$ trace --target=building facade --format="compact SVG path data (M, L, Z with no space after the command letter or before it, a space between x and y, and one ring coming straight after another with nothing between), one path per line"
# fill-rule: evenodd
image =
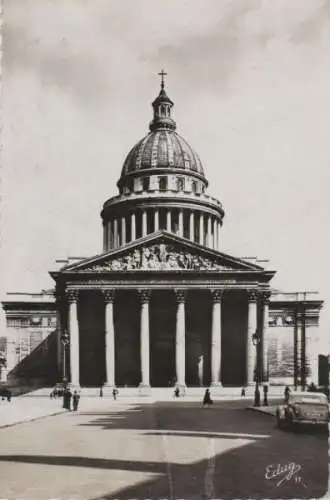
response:
M221 202L208 193L208 183L201 160L189 144L177 133L172 114L173 103L166 94L162 80L160 93L152 103L153 115L148 134L131 149L125 161L117 184L119 194L105 201L101 214L103 233L103 252L88 259L70 259L57 261L58 268L50 273L55 282L54 302L56 307L58 374L66 373L74 386L138 386L145 388L177 384L182 391L187 386L239 386L281 375L282 358L280 352L290 350L290 362L284 375L298 377L299 366L304 365L303 376L314 377L314 334L310 327L317 327L321 301L305 296L302 302L298 297L290 298L271 291L270 283L275 273L264 260L238 258L221 252L221 229L225 212ZM281 350L276 342L281 335L283 340ZM301 313L307 321L301 323ZM68 346L62 339L69 338Z

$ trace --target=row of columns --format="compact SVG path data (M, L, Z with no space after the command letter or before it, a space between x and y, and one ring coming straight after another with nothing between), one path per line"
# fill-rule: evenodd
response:
M221 386L221 349L222 323L221 318L223 289L211 290L212 302L211 360L211 380L213 386ZM186 336L185 311L186 291L181 289L175 290L177 305L175 342L175 360L177 385L183 390L185 386ZM140 320L140 336L141 387L150 387L150 343L149 320L149 305L151 294L151 289L138 290L141 305ZM114 313L113 307L115 296L115 289L105 289L103 293L105 304L105 348L106 370L106 385L115 386L115 346ZM78 297L79 291L68 291L69 313L71 382L75 386L79 386L79 332L77 308ZM247 365L246 380L247 384L252 384L254 380L254 371L256 367L256 350L252 340L257 330L257 302L260 297L254 291L249 293L248 300L247 357ZM269 294L263 294L263 324L261 330L262 369L265 375L267 372L267 353L268 347L267 343L268 309Z
M177 212L178 216L178 221L176 233L179 236L184 237L185 234L189 233L188 237L190 241L195 241L196 229L196 225L199 224L198 233L199 234L198 243L213 249L219 249L219 234L221 225L219 219L212 215L206 213L189 210L188 229L184 225L184 210L180 208ZM114 249L124 245L129 241L135 241L137 238L137 214L133 212L130 216L130 234L128 234L127 227L127 220L125 216L113 219L104 225L104 250ZM141 210L141 233L144 238L148 233L148 228L147 219L148 215L147 210ZM173 210L169 208L166 212L165 230L169 232L173 232ZM159 209L155 208L152 213L154 233L160 230L160 216Z

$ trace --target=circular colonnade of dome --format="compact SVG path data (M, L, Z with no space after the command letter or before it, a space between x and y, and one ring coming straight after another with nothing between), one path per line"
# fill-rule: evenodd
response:
M131 149L125 160L118 183L119 195L111 198L105 202L101 214L103 221L104 235L103 250L108 251L117 248L148 234L164 230L208 247L218 249L219 243L219 232L224 214L221 203L206 192L208 184L200 158L191 146L176 131L176 124L171 115L173 104L165 92L163 78L160 93L153 102L153 119L149 126L150 132Z

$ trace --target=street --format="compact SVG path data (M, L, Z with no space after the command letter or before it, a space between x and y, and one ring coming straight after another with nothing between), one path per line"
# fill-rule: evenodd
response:
M83 401L77 415L71 412L0 429L1 450L0 457L1 498L18 499L77 499L100 500L152 499L271 498L313 498L322 496L327 492L328 478L328 436L321 432L284 432L275 428L275 418L246 409L247 401L223 402L204 409L198 402L172 402L138 405L89 398Z

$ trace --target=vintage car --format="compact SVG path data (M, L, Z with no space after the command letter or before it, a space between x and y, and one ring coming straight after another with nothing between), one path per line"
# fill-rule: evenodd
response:
M276 414L277 426L280 428L286 428L304 424L309 424L323 426L327 429L329 420L329 405L326 395L322 393L308 392L291 392L286 403L277 407Z

